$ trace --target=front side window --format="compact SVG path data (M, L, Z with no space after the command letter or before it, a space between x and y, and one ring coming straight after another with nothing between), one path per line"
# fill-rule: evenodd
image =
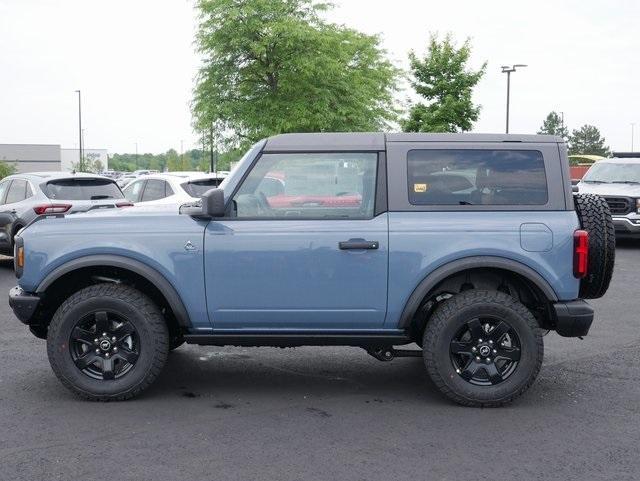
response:
M2 182L0 182L0 203L4 204L5 203L3 200L5 196L7 190L11 182L11 180L6 180Z
M265 154L261 156L233 198L237 217L244 218L365 219L373 217L374 212L377 159L377 153L287 153L285 154Z
M413 150L408 152L408 180L409 200L412 205L545 205L548 200L548 194L543 155L540 151L526 150L507 150L461 149L435 150Z
M22 201L26 198L26 194L27 182L23 180L18 179L14 179L11 184L7 193L6 203L9 204Z
M131 202L138 202L140 199L140 194L145 181L142 180L140 181L133 182L129 184L123 189L123 193L127 199Z

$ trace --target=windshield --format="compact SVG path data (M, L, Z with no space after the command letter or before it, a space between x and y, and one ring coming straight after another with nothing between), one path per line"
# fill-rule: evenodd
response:
M581 181L596 183L640 183L640 163L625 163L599 162L591 166Z
M247 159L254 159L267 141L261 140L252 146L234 166L228 176L220 183L219 188L224 190L230 180L235 176L230 174L235 171L237 167L244 164Z
M118 186L112 180L104 179L63 179L48 182L43 190L46 196L50 199L78 200L122 199L123 195Z

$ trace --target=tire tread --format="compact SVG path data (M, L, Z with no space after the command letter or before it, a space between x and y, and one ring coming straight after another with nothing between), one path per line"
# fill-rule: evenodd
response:
M151 385L161 372L167 359L169 348L169 341L166 323L159 309L153 301L135 288L125 285L109 283L103 283L90 286L79 290L63 302L54 315L50 324L48 332L48 339L55 339L63 325L62 321L66 313L77 304L95 297L109 297L135 305L149 323L155 342L154 357L151 365L146 374L140 382L126 390L112 395L91 393L80 389L64 376L62 367L57 363L53 350L53 342L47 342L47 352L53 371L64 386L84 399L95 401L123 401L135 397Z

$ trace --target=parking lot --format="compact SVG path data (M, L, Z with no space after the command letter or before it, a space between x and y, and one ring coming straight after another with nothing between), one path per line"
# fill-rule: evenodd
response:
M546 360L536 385L517 402L502 409L461 408L445 400L428 381L421 359L411 358L382 363L355 348L212 348L184 346L173 353L158 382L137 399L123 403L94 403L78 400L57 381L48 364L44 342L36 339L15 319L5 300L0 311L0 478L4 480L69 479L207 480L298 479L372 480L377 479L492 479L637 480L640 472L640 342L637 273L640 268L640 244L627 242L619 246L613 283L605 299L593 301L598 316L586 340L560 338L552 332L545 340ZM0 260L0 292L6 293L15 283L10 260Z

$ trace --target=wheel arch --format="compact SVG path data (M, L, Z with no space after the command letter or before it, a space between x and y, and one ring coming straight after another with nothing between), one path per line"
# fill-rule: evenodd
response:
M398 327L402 329L409 328L414 317L424 302L438 285L450 278L468 271L483 269L489 269L510 272L523 279L533 286L550 302L555 302L559 299L552 287L540 274L530 267L520 262L507 258L492 256L474 256L455 260L447 263L434 270L419 283L407 300L401 314Z
M114 255L90 255L71 260L57 267L42 280L36 289L36 293L46 295L49 290L75 274L85 273L90 276L105 270L111 269L117 272L130 273L137 279L144 281L155 289L155 296L160 295L166 305L171 311L179 328L189 329L192 325L189 315L177 291L165 276L152 267L139 261L124 256Z

